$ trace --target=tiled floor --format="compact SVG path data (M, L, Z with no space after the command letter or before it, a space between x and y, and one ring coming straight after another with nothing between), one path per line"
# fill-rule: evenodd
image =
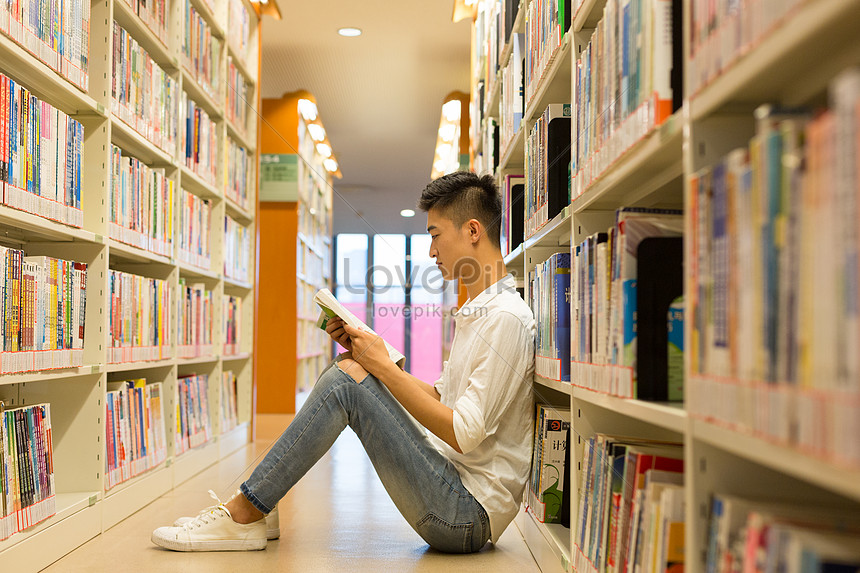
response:
M206 490L212 489L225 499L235 490L271 442L271 438L261 439L283 428L284 419L261 419L258 429L258 441L215 465L131 516L46 569L50 573L89 572L134 572L181 571L185 573L230 571L353 572L438 572L457 571L505 573L540 573L516 526L510 525L496 546L490 544L477 554L461 556L445 555L430 549L407 524L388 497L355 435L348 429L331 450L280 503L281 539L269 542L265 551L233 553L179 553L160 549L150 542L150 533L157 526L170 524L177 516L194 514L211 503Z

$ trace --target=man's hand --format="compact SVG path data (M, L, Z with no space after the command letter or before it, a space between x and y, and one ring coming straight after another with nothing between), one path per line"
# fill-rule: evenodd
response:
M340 317L336 316L329 319L326 326L326 332L332 339L348 351L352 351L352 344L349 336L343 328L347 325Z
M350 340L352 358L361 365L364 369L378 377L387 365L392 364L383 340L382 338L375 334L364 330L354 328L344 323L342 327Z

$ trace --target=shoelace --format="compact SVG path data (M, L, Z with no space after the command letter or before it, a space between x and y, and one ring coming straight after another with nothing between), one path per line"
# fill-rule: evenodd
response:
M233 519L230 513L213 490L207 490L210 496L217 504L209 507L203 510L192 520L181 526L187 531L201 527L220 517L225 514Z

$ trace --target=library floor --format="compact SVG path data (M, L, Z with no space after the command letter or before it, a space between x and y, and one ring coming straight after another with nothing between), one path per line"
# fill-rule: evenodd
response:
M280 540L270 541L265 551L232 553L180 553L160 549L151 543L150 534L155 527L171 524L177 516L192 515L212 503L206 491L210 488L225 500L235 490L286 424L287 418L276 416L260 416L257 441L194 477L50 566L44 571L56 573L112 571L133 572L181 571L185 573L202 572L267 571L316 572L428 572L439 573L459 571L506 573L540 573L516 526L511 523L496 546L489 544L478 554L455 556L442 554L429 548L407 524L388 497L355 435L347 429L332 449L279 504L281 533Z

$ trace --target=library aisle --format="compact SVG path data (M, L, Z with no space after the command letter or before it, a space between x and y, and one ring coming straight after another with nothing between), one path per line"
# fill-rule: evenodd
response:
M211 489L225 498L238 486L286 422L272 423L270 437L257 440L199 474L45 569L49 573L116 571L118 562L122 572L182 571L186 573L249 570L261 571L366 572L394 571L401 572L491 571L499 573L535 573L540 572L517 529L512 523L495 547L489 544L478 554L452 556L433 551L408 527L387 495L355 434L347 429L331 450L280 503L281 539L269 542L267 550L254 552L181 553L164 550L152 544L148 536L153 529L183 515L193 515L211 502L206 490Z

